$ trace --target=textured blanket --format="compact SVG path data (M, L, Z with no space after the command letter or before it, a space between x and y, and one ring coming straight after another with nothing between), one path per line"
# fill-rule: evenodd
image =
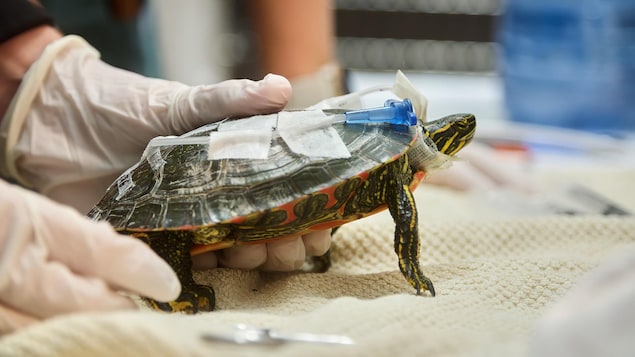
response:
M332 249L333 267L326 273L272 273L218 269L196 273L196 280L215 285L218 311L191 316L159 313L147 310L102 314L81 314L58 317L0 339L0 356L208 356L217 355L298 356L318 355L339 356L389 356L410 355L433 356L523 356L526 352L536 321L552 303L570 289L583 274L610 259L613 254L635 244L635 219L627 217L542 215L527 216L511 215L483 205L472 195L425 185L415 192L420 214L423 269L436 285L437 297L417 296L399 272L393 246L393 224L390 215L383 213L346 225L335 236ZM202 339L202 335L240 323L295 331L347 335L356 341L354 345L324 345L301 343L270 345L239 345ZM630 210L635 212L634 171L618 170L614 172L569 172L569 178L586 184ZM546 176L541 179L548 184L556 178Z

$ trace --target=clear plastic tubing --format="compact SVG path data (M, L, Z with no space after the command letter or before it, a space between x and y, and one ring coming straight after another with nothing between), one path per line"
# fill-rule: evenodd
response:
M341 121L338 114L332 123L360 124L381 123L387 123L396 125L409 126L417 125L418 121L410 100L406 98L402 101L390 99L385 102L384 107L380 107L344 112L343 119ZM209 136L183 137L179 137L171 136L169 137L157 137L151 140L148 145L150 147L155 147L175 145L201 145L209 143Z

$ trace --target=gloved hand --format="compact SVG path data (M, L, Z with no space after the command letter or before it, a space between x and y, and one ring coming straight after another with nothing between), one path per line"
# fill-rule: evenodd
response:
M85 213L102 197L106 187L123 171L138 161L148 141L154 137L162 135L178 135L208 123L227 118L274 112L283 108L291 94L290 84L284 77L269 75L262 81L232 80L213 85L190 87L181 83L149 78L110 66L101 61L97 52L78 36L67 36L50 44L39 59L29 69L0 126L1 173L58 201L72 206Z
M582 277L576 286L561 298L550 306L534 327L528 353L532 357L546 357L629 356L633 355L633 336L635 336L635 247L632 243L623 247L619 254L610 256L607 261Z
M180 292L180 284L175 274L169 266L142 242L136 239L118 235L108 224L91 221L74 210L39 195L0 180L0 289L0 335L39 320L74 311L104 311L135 308L135 303L117 292L121 290L139 294L163 301L174 299Z
M499 188L511 189L526 193L531 193L537 190L537 184L520 171L512 169L507 165L501 164L495 159L496 154L494 150L478 142L473 142L468 145L458 154L459 160L455 162L449 168L432 172L428 174L423 182L447 187L461 191L481 191Z
M195 269L207 269L219 266L241 269L253 269L258 268L262 270L277 271L287 271L300 269L307 256L320 256L326 253L330 246L331 240L330 229L328 230L315 231L301 237L299 236L281 239L264 244L255 244L235 246L216 252L210 252L199 255L193 257L193 265Z
M180 83L149 78L109 66L100 60L98 52L78 36L66 36L50 44L26 74L0 125L0 173L57 201L73 206L81 212L87 212L100 198L116 177L139 159L147 143L151 138L162 135L178 135L208 123L230 117L237 117L274 112L283 108L291 94L291 87L285 78L275 75L267 75L262 81L232 80L217 84L191 87ZM267 245L236 248L240 255L225 251L223 261L228 266L253 267L255 261L260 261L266 269L281 270L294 269L305 254L318 254L331 243L329 233L325 231L301 239L297 238ZM215 257L208 255L208 265L215 265Z

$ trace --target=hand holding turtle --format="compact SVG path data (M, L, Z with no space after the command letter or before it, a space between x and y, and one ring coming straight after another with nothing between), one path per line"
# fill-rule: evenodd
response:
M253 269L258 268L262 270L277 271L288 271L300 269L308 256L323 256L330 247L331 239L330 229L312 232L300 237L298 236L276 240L265 244L241 245L193 256L193 265L195 269L205 269L214 268L220 265L226 267L240 269Z
M436 185L443 186L460 191L483 191L503 188L516 190L529 193L534 192L537 188L534 182L520 171L510 169L510 166L493 159L496 155L495 151L484 144L474 142L459 155L461 159L445 170L441 170L430 173L424 182Z
M50 43L38 60L29 68L2 122L0 133L1 174L60 202L68 204L86 213L99 199L112 180L137 161L149 140L159 135L178 135L208 123L227 118L274 112L283 108L291 94L290 84L284 77L269 75L259 82L247 80L230 80L218 84L190 87L181 83L144 77L140 75L113 67L101 61L97 51L78 36L67 36Z
M176 298L180 291L180 283L170 266L138 240L117 234L109 225L90 221L72 209L31 192L0 180L0 262L0 335L55 315L79 311L104 311L135 308L135 303L117 292L121 290L146 296L155 296L158 300L166 301Z
M114 178L138 160L147 142L154 136L180 134L207 123L226 118L278 111L284 106L291 93L289 82L281 76L268 75L262 81L232 80L213 85L191 87L180 83L148 78L110 66L101 61L97 52L84 41L76 36L62 37L57 32L54 39L22 78L20 85L0 124L0 174L85 213L95 203ZM115 299L109 283L114 281L117 288L125 288L129 285L99 276L87 284L78 279L65 279L78 272L72 264L93 264L95 255L73 246L117 252L126 244L137 246L128 253L135 258L112 254L106 260L116 266L134 266L134 262L154 254L143 245L117 235L107 226L92 222L79 214L36 195L3 183L0 207L8 212L4 214L0 231L3 272L16 271L20 279L10 275L0 280L0 299L5 305L0 308L0 329L5 331L38 319L76 310L116 308L130 306L125 300ZM312 253L312 247L329 247L330 237L326 230L312 237L299 237L269 246L253 246L254 253L229 254L221 260L226 266L254 268L252 256L257 256L263 267L276 270L294 269L297 261ZM41 282L52 265L55 272L64 271L66 291L64 297L49 295L55 289ZM148 279L148 286L155 284L152 291L134 290L144 294L174 286L168 280ZM54 258L54 247L64 247L73 257ZM147 269L135 278L145 279L154 269ZM108 292L103 300L86 298L98 296L96 292ZM216 266L216 257L207 256L211 261ZM30 298L21 303L20 299L27 294ZM11 192L15 201L3 192ZM52 28L46 26L49 37ZM22 202L21 210L15 207Z

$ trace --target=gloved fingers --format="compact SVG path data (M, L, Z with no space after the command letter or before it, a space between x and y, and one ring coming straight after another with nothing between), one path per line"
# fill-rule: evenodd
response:
M536 321L529 346L529 356L561 356L565 357L576 356L623 356L632 355L635 330L635 248L631 245L625 247L618 253L609 257L598 267L582 276L577 284L562 297L550 305L545 314Z
M214 252L210 252L193 257L193 266L197 269L209 269L220 265L225 267L250 270L256 268L269 271L290 271L299 269L304 263L306 256L320 256L326 253L330 246L331 240L330 230L320 230L301 236L279 239L263 244L240 245Z
M300 269L305 261L306 253L303 241L300 236L278 239L266 244L267 248L267 261L259 268L268 271L290 271Z
M82 211L89 210L112 180L138 160L148 140L160 135L179 135L205 124L230 117L269 113L282 109L291 95L291 86L283 76L267 75L262 81L238 80L228 81L217 84L192 87L177 82L150 78L110 66L99 59L99 54L81 38L70 35L51 43L25 76L0 129L0 173L44 194L54 196L58 201L70 204ZM72 189L74 194L66 195Z
M536 189L535 183L528 179L526 175L517 168L502 164L496 159L497 155L495 150L481 143L472 143L462 151L460 155L463 159L467 161L475 168L486 176L499 187L506 187L518 189L519 191L531 192Z
M109 284L130 292L135 293L161 301L167 301L175 299L180 294L180 283L174 272L168 264L157 255L144 243L136 239L116 234L109 226L104 223L97 224L93 222L86 221L82 230L85 235L74 234L69 231L65 238L69 245L74 245L69 249L52 249L52 257L63 262L79 272L102 279Z
M32 246L22 252L20 269L9 272L11 282L16 282L19 286L7 286L7 290L3 294L3 303L18 308L22 312L36 318L46 318L61 314L79 311L105 311L125 309L131 309L136 306L130 299L116 292L105 282L99 278L77 275L65 265L55 261L46 261L39 247Z
M219 262L222 266L241 269L257 269L272 271L287 271L296 270L300 268L304 262L306 255L304 245L300 236L280 239L264 244L241 245L232 247L219 251Z
M454 162L452 166L446 169L430 172L426 175L424 183L447 187L458 191L479 190L485 191L488 190L493 189L497 186L495 182L492 181L490 177L484 174L469 164L471 163L464 161Z
M92 221L68 207L59 204L30 192L25 192L24 196L28 202L35 241L47 249L48 260L58 262L67 266L73 271L84 276L102 279L108 284L161 301L173 300L180 292L180 284L176 275L169 265L158 256L145 244L139 240L118 234L106 223Z
M228 80L214 85L204 85L180 90L171 109L170 122L174 133L183 133L208 123L231 117L242 117L251 115L272 113L283 109L291 95L291 86L288 80L280 75L269 74L259 81L253 81L245 79Z
M219 263L218 252L214 251L209 251L211 252L206 252L192 257L192 265L193 269L200 270L212 269L218 267Z
M266 244L252 244L250 245L239 245L218 251L218 260L219 264L225 267L232 268L249 270L257 268L266 262L267 258L267 249Z
M428 175L425 182L442 186L446 186L450 188L462 191L475 190L489 190L502 187L515 189L524 192L530 193L536 189L535 184L519 171L512 166L508 165L502 165L496 158L496 154L494 150L482 144L476 143L471 143L468 147L464 148L460 155L461 160L454 162L450 168L443 170L431 172Z
M302 238L306 254L306 256L322 256L327 252L330 247L331 241L331 229L326 230L314 231L310 233L303 235Z
M21 312L4 305L0 305L0 336L14 331L20 328L28 326L40 321L34 317Z

